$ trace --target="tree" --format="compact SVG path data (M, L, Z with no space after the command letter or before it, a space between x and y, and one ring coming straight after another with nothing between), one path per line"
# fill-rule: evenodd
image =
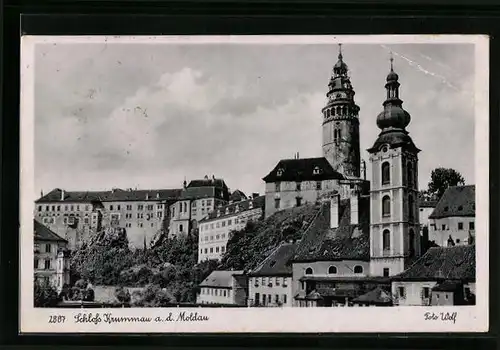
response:
M35 281L34 288L34 307L55 307L59 303L60 299L55 289L47 282L41 282Z
M431 173L431 180L428 184L428 194L434 196L438 200L440 199L448 187L452 186L463 185L465 184L465 180L461 174L455 170L450 168L435 168Z
M118 301L122 304L125 304L130 302L131 300L131 296L128 290L122 287L119 287L115 289L115 296Z

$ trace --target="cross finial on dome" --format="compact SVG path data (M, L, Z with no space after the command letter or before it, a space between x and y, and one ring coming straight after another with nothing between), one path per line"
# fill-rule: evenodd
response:
M342 55L342 43L337 44L339 45L339 52L338 59L341 60L342 60L343 56Z
M392 50L390 53L390 59L391 73L393 70L393 62L394 60Z

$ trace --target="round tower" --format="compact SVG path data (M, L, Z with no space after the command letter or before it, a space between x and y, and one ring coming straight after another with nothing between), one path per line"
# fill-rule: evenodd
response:
M348 67L343 60L341 48L341 44L339 44L338 62L334 65L328 88L326 106L322 109L323 117L323 155L335 170L349 177L360 178L360 173L359 121L358 116L359 108L354 101L354 97L355 93L352 87L348 73Z

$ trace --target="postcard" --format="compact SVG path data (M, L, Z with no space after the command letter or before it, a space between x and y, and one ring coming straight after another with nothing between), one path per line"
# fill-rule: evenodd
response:
M480 35L302 36L23 36L21 53L20 332L57 333L424 332L484 332L488 330L489 144L489 37Z

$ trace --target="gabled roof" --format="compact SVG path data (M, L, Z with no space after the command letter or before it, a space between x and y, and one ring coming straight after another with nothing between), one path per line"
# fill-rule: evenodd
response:
M187 186L188 188L197 187L210 187L223 188L227 188L227 187L223 179L217 178L210 178L206 177L203 179L198 179L190 181L188 185Z
M263 179L266 183L284 181L317 181L333 179L344 179L344 176L340 173L334 170L328 161L323 157L318 158L288 159L280 160L273 170L266 176Z
M330 229L330 202L326 202L322 204L322 208L319 213L305 233L292 260L296 262L303 261L327 261L350 260L357 260L368 261L370 249L369 242L369 223L370 225L369 197L362 195L359 199L358 209L359 211L358 224L354 225L350 223L351 218L350 211L350 199L339 200L339 227L335 229Z
M282 243L265 259L262 262L259 266L248 274L250 276L275 276L292 275L292 266L289 260L293 255L296 248L296 244L290 243Z
M475 185L467 185L465 186L452 186L447 188L431 215L428 217L431 219L435 219L447 217L455 217L459 216L466 217L475 217Z
M353 301L356 302L372 304L391 304L392 302L392 297L391 293L379 286L376 287L376 288L354 299Z
M67 240L66 240L61 237L44 225L35 219L34 220L34 240L52 241L67 242Z
M200 223L208 222L213 220L217 220L221 219L225 217L234 215L237 213L243 212L251 209L264 208L265 202L265 196L260 196L253 199L249 199L244 201L237 202L218 207L209 213L208 216L201 220ZM253 206L250 209L250 204Z
M416 260L414 264L400 274L393 277L394 280L408 281L451 280L471 281L475 280L476 265L475 260L475 245L463 245L465 246L445 247L431 247L423 256Z
M235 202L245 200L247 199L247 197L243 192L239 190L235 190L230 196L230 201Z
M232 287L232 277L235 275L243 275L243 271L229 271L215 270L206 278L202 282L199 287L221 287L228 288Z
M115 189L108 191L67 191L57 188L37 200L36 203L70 202L100 202L123 201L145 201L150 200L154 201L163 200L175 199L179 197L181 193L181 189L150 189L152 190Z

